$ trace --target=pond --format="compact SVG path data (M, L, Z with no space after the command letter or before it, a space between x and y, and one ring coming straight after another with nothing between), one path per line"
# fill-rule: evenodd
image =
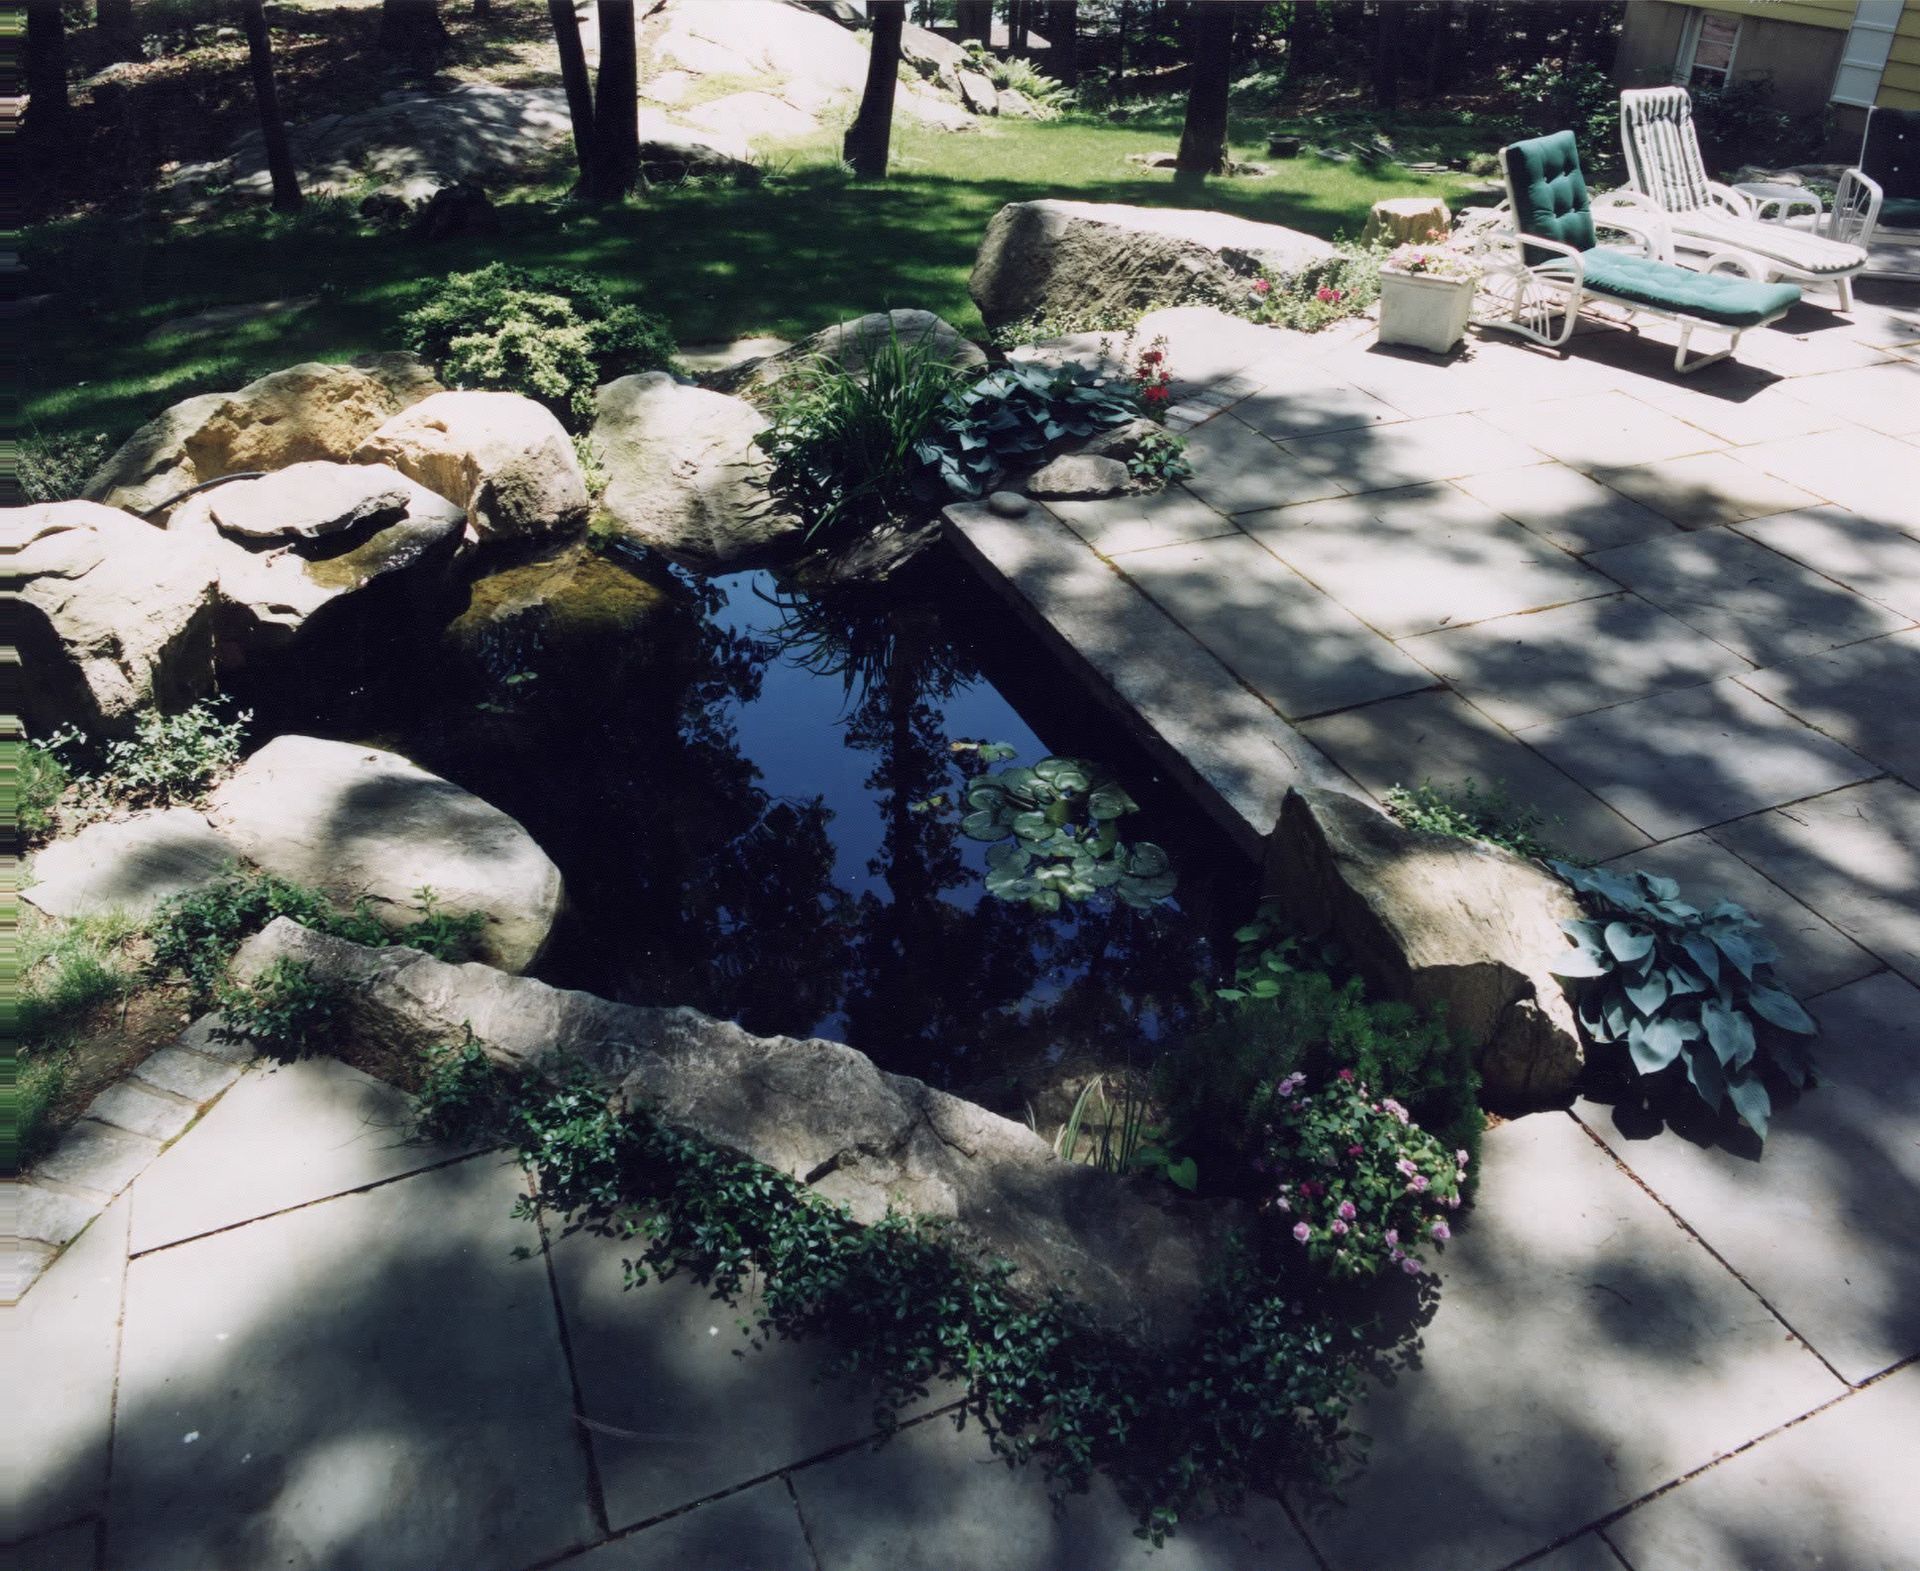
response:
M758 1032L845 1040L892 1068L978 1098L1014 1116L1073 1069L1144 1067L1159 1039L1188 1018L1196 983L1212 974L1219 933L1244 919L1254 900L1254 872L954 556L938 550L891 586L811 598L758 571L700 581L653 562L616 562L581 547L478 580L467 609L422 657L403 635L360 653L358 679L297 721L305 729L394 748L512 813L561 867L569 905L537 975L630 1003L690 1005ZM984 892L987 846L960 833L958 800L976 760L967 742L1006 743L1025 765L1053 752L1089 757L1110 769L1143 806L1122 821L1123 839L1164 845L1181 879L1175 897L1144 911L1105 900L1046 913Z

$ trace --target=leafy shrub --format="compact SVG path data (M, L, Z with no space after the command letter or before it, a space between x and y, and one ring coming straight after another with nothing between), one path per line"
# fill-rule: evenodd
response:
M340 984L317 974L309 963L282 956L273 961L257 976L244 983L222 981L217 992L224 1034L253 1041L274 1056L291 1060L321 1047L339 1016L342 1000Z
M973 68L990 79L996 88L1016 91L1024 95L1041 113L1041 118L1052 118L1073 99L1073 92L1059 81L1036 69L1029 60L1016 56L1002 57L994 55L976 40L969 40L966 45Z
M1726 173L1743 164L1769 165L1813 158L1828 139L1832 117L1830 106L1819 119L1795 116L1775 105L1772 78L1763 75L1692 90L1693 115L1706 159Z
M70 728L47 739L43 746L72 774L85 811L96 812L109 805L143 808L193 803L238 764L252 712L229 713L223 700L202 701L172 716L148 709L137 715L133 737L94 742ZM79 766L87 759L95 764L91 771Z
M14 823L26 844L31 844L46 836L54 827L58 806L69 780L68 771L55 754L42 744L16 739L0 739L0 817Z
M1441 1020L1399 1002L1369 1002L1357 977L1339 983L1322 970L1301 967L1298 942L1280 935L1276 916L1266 907L1235 935L1241 946L1232 985L1218 989L1210 1018L1169 1049L1156 1070L1173 1149L1197 1154L1214 1187L1243 1187L1267 1140L1260 1090L1297 1073L1324 1084L1346 1068L1380 1096L1393 1098L1449 1149L1464 1149L1476 1160L1484 1123L1470 1045L1454 1039Z
M543 402L568 424L591 417L597 385L620 376L669 366L676 346L665 320L628 305L615 305L603 285L584 274L559 269L528 269L496 262L473 272L452 275L434 287L427 301L402 320L408 346L438 363L442 377L455 386L516 392Z
M1009 467L1033 460L1063 438L1088 436L1138 417L1143 408L1131 388L1072 365L1053 367L1025 360L998 367L969 387L951 395L915 446L915 454L952 494L973 499L988 492Z
M1635 1070L1644 1077L1667 1074L1671 1084L1680 1064L1698 1096L1716 1113L1729 1104L1761 1140L1765 1140L1772 1103L1762 1072L1772 1069L1796 1089L1805 1085L1814 1068L1804 1040L1817 1034L1816 1024L1791 994L1775 983L1771 967L1777 952L1745 909L1724 899L1704 912L1682 900L1675 880L1637 871L1619 872L1555 862L1552 869L1574 889L1593 917L1561 924L1576 946L1555 968L1556 974L1581 980L1579 1019L1597 1043L1625 1042Z
M235 870L198 889L168 897L158 908L149 930L155 974L182 977L197 1008L219 998L229 961L242 942L279 917L286 916L314 930L372 946L402 944L454 963L472 958L485 919L479 912L455 916L441 911L430 889L416 891L423 915L398 929L387 926L362 901L351 914L340 914L322 892L263 872Z
M1140 307L1122 306L1107 304L1090 306L1077 310L1061 310L1050 307L1002 325L988 332L986 343L1003 350L1028 346L1084 332L1113 333L1132 333L1142 317L1166 306L1167 301Z
M1515 802L1499 784L1483 792L1476 781L1469 779L1457 788L1446 788L1427 781L1416 788L1392 787L1385 796L1385 806L1394 819L1410 829L1495 845L1528 859L1577 861L1540 834L1548 823L1535 808Z
M1146 434L1127 461L1128 472L1135 481L1151 482L1163 486L1190 475L1193 467L1186 455L1187 443L1185 437L1163 430L1156 430Z
M981 1266L951 1248L940 1223L897 1214L864 1229L795 1180L675 1129L645 1107L616 1114L588 1078L569 1075L556 1084L511 1081L472 1043L448 1051L430 1075L421 1100L421 1130L438 1139L505 1141L538 1178L542 1205L583 1225L641 1242L629 1285L682 1269L730 1304L759 1288L758 1334L825 1336L835 1348L828 1375L857 1373L876 1387L876 1418L885 1428L939 1379L965 1383L965 1410L1009 1463L1040 1460L1050 1484L1083 1491L1096 1471L1107 1473L1140 1520L1139 1533L1157 1545L1203 1500L1229 1509L1282 1474L1331 1479L1351 1456L1345 1418L1372 1352L1368 1317L1317 1300L1311 1280L1275 1279L1249 1250L1232 1251L1187 1342L1142 1350L1101 1335L1068 1302L1026 1303L1009 1292L1005 1264Z
M1242 293L1212 302L1257 323L1311 333L1367 311L1379 297L1379 272L1386 253L1383 248L1340 242L1333 258L1314 264L1294 274L1277 275L1262 269Z
M1316 1092L1305 1090L1306 1075L1297 1071L1259 1088L1254 1116L1267 1118L1271 1131L1255 1164L1272 1183L1261 1207L1323 1269L1337 1279L1371 1276L1394 1267L1418 1277L1426 1263L1412 1251L1426 1241L1438 1247L1451 1237L1446 1213L1459 1207L1471 1158L1465 1148L1451 1152L1412 1121L1409 1111L1390 1095L1375 1102L1366 1080L1344 1068Z
M1517 137L1530 138L1572 129L1588 184L1609 185L1619 182L1624 172L1620 141L1618 87L1599 65L1588 63L1569 66L1563 61L1549 58L1523 69L1505 68L1499 73L1502 101L1509 109Z
M26 435L18 444L16 459L17 480L24 504L60 502L80 497L92 475L101 467L112 448L108 438L99 432Z
M1146 908L1172 895L1177 883L1165 850L1147 841L1129 846L1119 840L1118 821L1139 806L1099 765L1076 759L1048 756L1031 768L1017 767L976 777L964 793L968 811L959 824L963 834L974 840L999 843L987 855L986 891L1000 899L1025 902L1041 911L1059 911L1063 900L1087 901L1107 892L1135 908ZM1001 743L993 751L1003 756L1012 752Z
M866 344L866 367L858 373L827 357L804 365L780 383L771 426L754 438L771 462L769 488L774 497L805 524L808 538L865 532L907 512L926 491L916 445L959 380L930 335L905 340L891 327L885 339Z

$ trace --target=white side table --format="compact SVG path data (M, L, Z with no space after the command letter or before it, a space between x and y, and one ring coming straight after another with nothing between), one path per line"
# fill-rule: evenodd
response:
M1732 187L1756 203L1756 216L1762 221L1786 224L1802 213L1811 215L1816 229L1825 206L1819 196L1804 186L1775 182L1741 182Z

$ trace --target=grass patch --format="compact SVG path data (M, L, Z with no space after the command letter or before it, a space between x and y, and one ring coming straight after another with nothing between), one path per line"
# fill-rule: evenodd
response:
M48 308L22 344L25 414L43 432L99 430L120 438L173 400L231 387L304 358L335 361L401 344L400 318L450 273L491 263L581 269L602 282L614 300L665 315L682 344L766 333L791 338L872 310L909 306L929 308L972 335L984 332L965 285L984 225L1004 202L1052 197L1153 206L1214 208L1328 237L1357 233L1373 200L1396 194L1457 195L1463 179L1302 158L1278 162L1271 177L1212 181L1197 195L1174 189L1170 175L1127 166L1127 153L1167 149L1179 135L1175 117L1110 124L1083 118L1003 123L970 135L896 126L892 177L883 183L846 181L834 132L792 145L770 157L771 177L757 189L688 184L603 213L574 205L552 189L502 203L499 235L421 246L368 231L335 205L289 219L258 212L188 227L159 220L76 220L28 231L23 248L35 289L85 277L88 310ZM162 324L214 306L316 294L311 308L243 323L213 339L155 333ZM1238 152L1259 157L1263 145L1243 123Z

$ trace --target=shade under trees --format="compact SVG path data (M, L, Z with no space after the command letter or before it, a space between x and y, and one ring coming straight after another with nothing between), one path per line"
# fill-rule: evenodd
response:
M446 44L448 36L439 13L438 0L383 0L378 41L383 48L418 59L429 58Z
M859 178L880 179L887 174L892 119L901 55L901 41L905 20L906 0L871 0L868 6L870 57L865 86L858 114L846 133L841 152Z
M132 0L97 0L96 13L97 43L100 52L110 61L134 61L142 58L140 35L134 16Z
M1227 128L1232 46L1237 7L1222 0L1190 6L1186 19L1192 75L1182 134L1176 158L1176 183L1194 181L1224 169L1227 157Z
M303 200L291 157L285 124L277 99L270 36L261 0L240 0L242 28L248 44L250 67L272 187L272 205L275 211L290 212L299 208Z
M591 80L572 0L548 0L549 14L556 40L580 173L579 194L591 201L618 201L639 181L638 82L636 21L633 0L598 0L600 62L597 85Z

